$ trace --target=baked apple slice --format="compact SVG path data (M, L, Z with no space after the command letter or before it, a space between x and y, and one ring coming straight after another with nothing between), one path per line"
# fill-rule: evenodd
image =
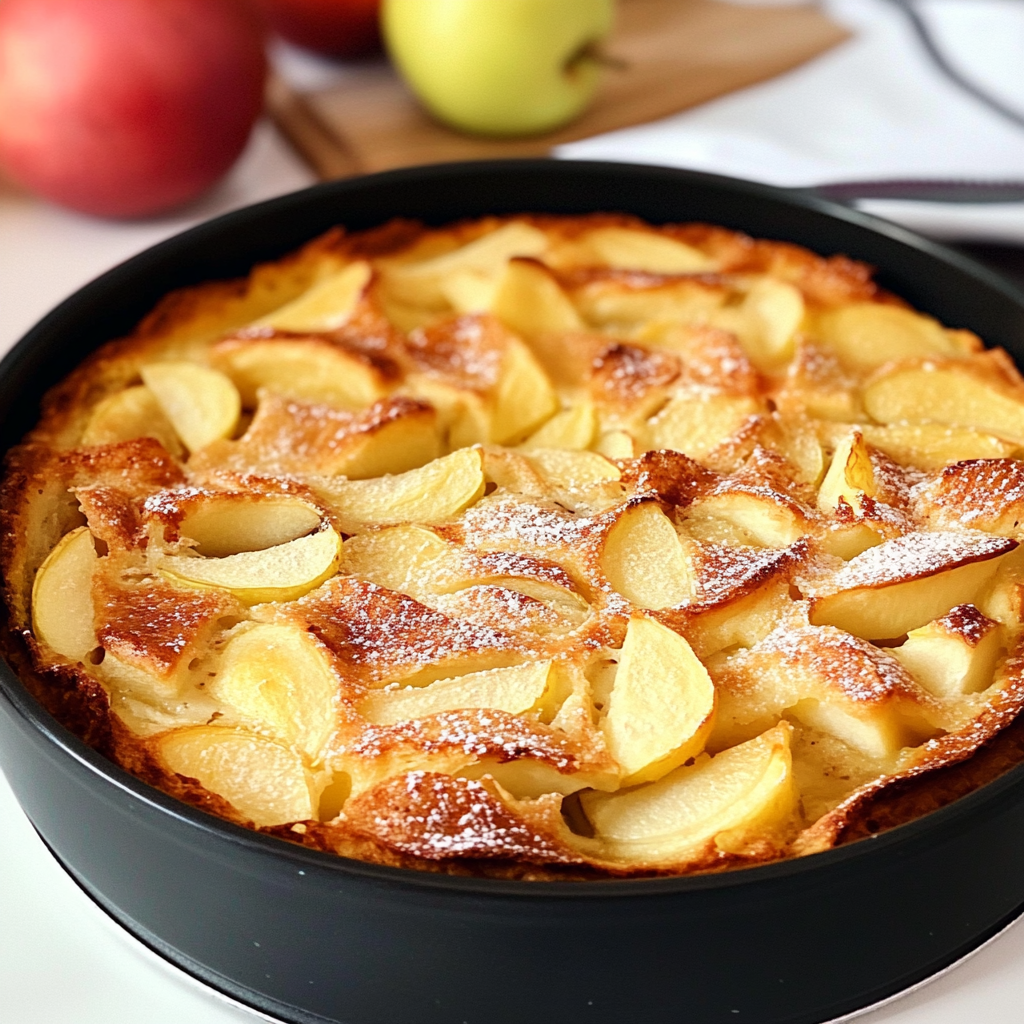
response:
M259 390L264 388L284 397L312 403L323 403L344 409L363 409L386 395L390 385L384 374L368 360L347 351L338 344L316 339L228 339L214 347L210 354L213 365L224 372L237 385L244 407L252 409L257 403Z
M863 496L874 497L877 492L874 467L862 433L857 429L851 429L839 442L835 450L832 461L818 491L818 505L821 510L834 513L842 501L855 512L861 512Z
M685 243L656 232L630 228L610 226L587 231L565 248L562 259L572 256L575 264L585 266L600 266L668 275L698 273L714 269L714 261L701 251Z
M689 599L694 590L694 569L673 524L657 504L646 502L628 507L620 516L606 537L601 556L601 568L614 589L637 607L654 610L675 606Z
M267 326L278 330L301 333L331 331L346 324L370 280L371 272L369 264L364 261L356 261L337 273L315 284L295 299L257 321L255 326Z
M336 572L341 548L341 538L332 526L326 526L315 533L270 548L211 558L178 555L164 556L159 562L160 572L172 580L199 587L226 590L244 604L291 601L314 589Z
M921 423L932 422L986 431L1019 443L1024 443L1024 389L988 377L967 366L940 362L930 362L922 365L898 368L873 380L863 390L863 405L872 418L882 424Z
M517 256L540 256L549 245L546 233L522 221L513 221L456 249L423 260L388 264L384 270L384 281L387 292L398 302L442 310L449 304L444 292L445 281L460 274L471 273L481 278L497 279L510 259Z
M597 433L598 419L593 404L588 401L581 401L557 413L519 446L523 450L528 451L539 448L575 450L585 450L591 447Z
M866 302L849 304L825 312L818 319L817 332L822 342L847 366L862 371L893 361L931 356L955 356L964 352L955 334L944 329L937 320L896 305Z
M405 473L364 480L344 480L323 482L320 487L335 506L347 532L355 533L369 525L386 525L410 522L439 523L451 518L476 501L484 493L485 481L481 451L475 448L464 448Z
M927 691L942 698L953 698L980 691L992 683L997 660L1004 647L1003 631L1000 625L985 616L971 604L964 604L954 608L943 617L909 632L907 639L901 646L892 649L891 653Z
M94 624L94 610L92 594L92 578L98 559L94 539L88 528L83 526L72 531L63 537L44 560L35 577L32 593L32 627L36 638L55 652L72 661L83 661L98 645Z
M760 405L755 399L744 396L718 395L683 395L674 396L648 423L644 439L646 449L669 449L681 452L697 460L705 459L715 448L737 432L747 419L760 411Z
M816 625L832 625L866 640L895 639L944 615L959 604L973 603L998 570L1001 560L1017 546L1016 541L974 533L920 532L902 536L870 548L846 563L834 576L828 591L811 599L810 622Z
M81 438L81 444L87 446L112 444L144 437L152 437L159 441L170 454L180 457L184 452L173 426L166 416L152 391L144 385L137 385L118 391L99 402L92 412Z
M311 819L316 813L315 787L298 754L279 742L241 730L206 725L173 731L155 740L156 753L167 769L182 776L197 780L209 791L223 797L244 817L261 827Z
M195 541L197 553L207 558L219 558L247 551L257 551L282 545L311 533L320 526L322 516L320 511L301 499L289 495L255 494L248 492L222 492L205 495L188 509L179 526L180 535Z
M680 767L657 781L633 790L611 794L590 791L581 797L582 806L609 858L647 866L699 859L709 847L727 852L742 849L747 836L761 839L785 827L793 814L798 797L793 778L789 744L792 727L783 722L754 739L711 756L700 757L693 765Z
M542 705L552 686L552 664L549 660L534 663L480 671L436 681L427 685L371 691L359 705L358 711L374 725L386 726L450 711L472 708L494 709L520 715Z
M684 638L659 622L644 616L634 616L629 622L605 716L601 724L610 752L623 770L623 785L631 785L660 777L702 751L712 727L715 708L715 690L709 675Z
M549 334L583 330L584 324L574 306L546 266L534 259L516 258L510 261L498 284L489 310L512 330L528 338Z
M187 361L167 361L142 366L140 373L145 384L154 395L160 407L184 445L191 452L195 452L218 440L229 437L236 430L241 410L241 400L237 389L230 379L218 370Z
M317 759L334 728L334 704L338 691L338 682L309 633L295 626L260 623L233 637L225 646L217 674L207 687L212 695L248 723L301 750L311 759Z

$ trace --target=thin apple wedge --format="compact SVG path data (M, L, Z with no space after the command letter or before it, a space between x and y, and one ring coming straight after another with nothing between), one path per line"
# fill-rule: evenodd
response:
M501 368L501 375L493 395L493 407L489 439L500 444L512 444L534 431L558 411L559 400L550 380L528 347L516 337L510 337L507 342Z
M379 529L368 530L346 540L343 546L341 571L375 583L389 590L407 594L418 600L431 593L440 567L444 565L451 548L436 534L425 527L412 524L402 524Z
M309 534L320 525L322 517L320 511L302 499L287 495L255 494L248 492L221 492L204 495L189 507L180 524L180 535L196 542L196 552L205 557L219 558L247 551L256 551L281 545Z
M767 372L777 371L793 354L797 332L804 320L805 306L801 291L791 284L768 277L762 277L753 282L740 304L719 309L709 317L709 324L733 332L739 340L746 354L758 368Z
M335 274L315 284L294 300L256 321L256 326L267 326L277 330L293 332L324 332L334 330L346 324L371 278L370 265L364 261L356 261Z
M160 572L171 580L199 587L226 590L244 604L291 601L314 589L335 573L340 555L341 539L333 527L327 526L314 533L280 545L256 551L245 551L219 558L207 558L176 555L163 557L159 563Z
M680 241L655 232L623 227L603 227L585 232L578 240L572 254L582 265L606 266L618 269L642 271L655 274L690 274L714 269L714 260L697 249Z
M340 345L317 339L229 339L215 346L211 352L211 362L236 384L245 408L255 408L259 390L264 388L281 396L307 402L322 403L346 409L362 409L385 396L389 388L387 378L372 362L347 351Z
M623 786L659 778L701 752L712 728L715 708L715 689L709 675L684 638L659 622L644 616L633 616L628 625L606 714L601 724L610 752L623 770Z
M854 558L835 574L827 592L811 599L810 622L816 625L832 625L868 640L897 638L942 616L958 605L972 603L998 570L1002 558L1018 547L1016 541L979 534L918 532L902 536L868 549Z
M169 361L145 365L140 371L143 381L153 394L162 410L186 448L191 452L195 452L218 440L229 437L237 426L241 410L241 401L237 388L226 375L215 369L186 361Z
M618 519L607 535L601 556L601 568L614 589L637 607L652 609L671 607L691 598L694 591L694 568L672 523L656 503L647 502L628 508Z
M736 433L748 418L761 410L756 399L744 396L714 395L679 395L672 398L648 423L644 442L647 449L673 449L699 460L705 458L720 444Z
M978 691L991 684L997 659L1003 648L1003 631L999 624L989 619L971 604L956 606L947 615L909 633L906 642L890 651L926 690L941 698L953 698Z
M153 392L144 385L137 385L112 394L97 404L86 425L80 444L87 446L112 444L143 437L152 437L159 441L172 455L181 456L184 451L172 424L165 415Z
M459 248L422 261L387 265L384 271L385 288L397 301L411 305L442 309L448 304L444 292L444 282L455 274L468 271L483 277L498 278L509 260L516 256L540 256L549 244L545 233L523 222L513 221Z
M447 711L475 708L500 710L513 714L522 714L542 705L552 686L551 661L533 663L474 672L461 676L439 680L424 686L371 691L359 705L358 710L371 723L382 726L392 725L405 721L424 718Z
M817 334L828 349L837 355L843 364L858 370L867 370L891 361L932 356L954 356L964 351L954 335L943 328L936 320L896 305L866 302L849 304L823 313L818 319Z
M462 511L481 497L485 487L482 455L479 448L463 448L418 468L401 474L364 480L343 480L322 482L320 488L324 497L334 505L347 533L355 533L366 527L415 522L428 524L444 522Z
M260 623L232 638L224 648L218 671L207 687L211 695L255 727L288 744L299 748L313 761L319 757L334 728L334 707L339 684L311 637L306 631L294 626Z
M938 423L917 423L880 426L865 424L858 426L866 442L878 449L900 464L913 466L925 470L940 470L953 463L969 460L1006 458L1021 447L1016 443L982 431Z
M598 423L596 412L592 403L587 401L582 401L557 413L518 447L525 451L539 448L575 450L587 450L595 440Z
M621 472L608 458L595 452L549 448L538 448L530 451L526 457L550 487L572 489L584 488L621 479Z
M201 783L205 789L224 798L244 817L261 827L311 819L315 816L316 803L312 781L298 754L278 742L240 730L213 726L197 726L168 733L155 741L157 755L168 770Z
M81 661L98 646L94 623L94 610L92 594L92 578L98 559L93 536L87 527L80 527L65 535L48 555L37 572L32 589L32 627L36 638L55 652L72 661Z
M545 334L581 330L584 325L574 306L546 266L534 259L516 258L511 260L499 281L489 310L512 330L528 338L541 336Z
M991 432L1000 437L1024 444L1024 389L1017 389L974 372L969 367L929 362L923 365L896 369L873 380L863 390L863 405L872 418L882 424L920 423L931 422Z
M790 747L791 726L783 722L752 740L723 751L712 758L700 758L695 764L678 768L660 780L632 791L610 794L591 792L581 798L582 806L607 854L614 859L647 864L682 862L701 857L711 844L726 850L741 848L745 836L761 837L786 827L794 812L798 797L793 777Z
M835 450L832 461L818 491L818 506L822 511L835 512L842 501L855 512L861 511L861 500L863 496L874 497L877 491L874 469L869 452L862 433L857 429L851 429L840 441Z

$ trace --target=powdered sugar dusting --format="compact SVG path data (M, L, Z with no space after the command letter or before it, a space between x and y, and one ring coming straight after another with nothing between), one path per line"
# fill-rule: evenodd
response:
M868 549L848 562L833 578L831 590L839 591L863 587L875 587L924 577L965 564L994 557L1008 552L1018 545L1012 540L971 533L941 532L913 532Z

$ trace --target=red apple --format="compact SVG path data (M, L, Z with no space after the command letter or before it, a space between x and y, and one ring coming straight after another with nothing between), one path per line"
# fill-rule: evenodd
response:
M380 0L257 0L266 12L271 26L283 37L301 46L333 56L351 58L365 55L380 48L379 14Z
M262 107L266 65L263 28L246 0L0 0L0 161L11 177L50 200L88 213L118 217L133 217L163 211L198 195L219 179L237 158Z

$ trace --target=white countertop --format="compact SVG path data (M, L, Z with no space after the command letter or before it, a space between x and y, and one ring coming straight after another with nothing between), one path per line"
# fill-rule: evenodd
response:
M94 907L53 860L28 823L0 775L0 1018L11 1024L231 1024L254 1019L146 952ZM53 305L97 274L164 237L220 212L307 185L313 179L267 125L260 126L241 162L215 192L183 213L151 222L103 223L54 209L0 182L0 352L4 351ZM970 960L925 987L865 1017L876 1024L960 1024L967 1021L1006 1024L1024 1019L1024 926L1014 926Z

